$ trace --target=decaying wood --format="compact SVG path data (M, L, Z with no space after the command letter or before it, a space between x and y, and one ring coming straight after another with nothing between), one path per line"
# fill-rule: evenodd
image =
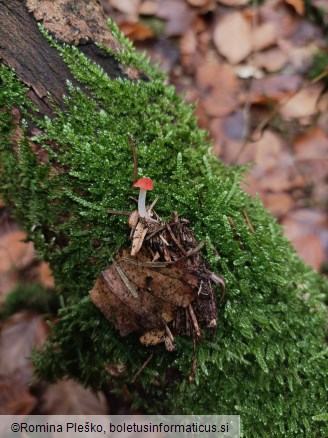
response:
M92 61L99 65L112 78L123 77L133 80L148 80L147 76L142 72L119 63L115 58L97 47L96 43L102 43L118 54L121 50L121 44L112 36L103 11L98 1L94 0L0 0L0 63L14 68L17 76L29 89L28 97L39 109L41 115L53 116L54 112L52 105L48 98L48 92L60 108L64 109L63 95L68 95L67 80L77 84L69 70L56 49L51 47L41 34L37 24L42 24L58 41L73 44Z

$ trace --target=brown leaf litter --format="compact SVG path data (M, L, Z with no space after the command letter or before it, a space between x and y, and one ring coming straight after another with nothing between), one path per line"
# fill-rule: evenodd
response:
M224 292L224 280L210 271L200 253L204 241L197 245L195 237L189 226L189 221L180 217L175 213L170 221L154 223L140 218L136 223L135 219L136 215L132 213L130 221L132 246L129 250L122 250L117 253L111 265L100 274L93 288L89 293L93 302L101 311L108 320L112 321L122 337L134 332L140 333L140 342L147 346L155 345L164 342L167 350L171 351L175 349L173 342L175 334L190 336L195 340L201 340L203 336L203 329L207 328L214 336L216 330L217 306L212 283L220 285Z

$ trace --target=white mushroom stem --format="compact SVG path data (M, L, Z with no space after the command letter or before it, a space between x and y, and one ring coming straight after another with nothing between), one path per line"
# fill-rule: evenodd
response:
M143 218L144 218L150 221L157 222L156 220L151 218L146 210L146 196L147 190L141 188L139 193L138 202L138 212L140 217Z

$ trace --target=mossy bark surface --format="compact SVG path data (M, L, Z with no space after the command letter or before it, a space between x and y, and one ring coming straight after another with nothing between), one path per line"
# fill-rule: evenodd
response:
M112 39L91 38L65 43L38 26L23 2L15 0L17 10L0 1L0 18L12 17L12 24L22 16L37 41L36 62L43 64L33 83L28 77L28 65L13 62L10 33L0 47L0 149L1 193L34 243L39 256L50 262L63 303L47 345L33 356L39 375L51 381L68 375L95 389L108 382L118 390L126 385L133 396L135 406L142 405L151 413L198 414L241 414L245 436L324 436L328 433L327 422L313 420L327 410L327 384L328 370L325 331L327 283L300 260L275 221L257 199L252 199L241 190L240 183L245 169L225 166L211 154L205 132L198 129L192 111L163 79L111 25ZM155 184L154 196L160 196L155 211L166 220L175 211L188 220L198 240L207 242L202 252L212 271L225 278L226 294L218 310L218 328L215 341L208 336L197 347L197 370L194 381L189 381L194 354L192 339L185 337L176 338L176 351L168 353L162 345L151 348L141 345L136 334L123 338L92 303L88 294L100 272L109 265L115 251L129 246L129 228L124 216L108 214L107 210L132 210L136 207L132 197L133 161L129 137L134 139L137 151L139 176L151 177ZM41 75L50 58L54 77L58 65L57 87ZM137 379L132 379L152 352L154 356ZM40 80L47 93L37 93ZM75 6L80 2L67 2Z

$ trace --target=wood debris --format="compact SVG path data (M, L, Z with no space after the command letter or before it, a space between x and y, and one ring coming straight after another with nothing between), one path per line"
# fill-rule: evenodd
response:
M130 217L129 224L132 229L131 233L132 247L118 252L110 266L101 273L90 293L91 299L108 320L112 321L122 337L134 332L140 333L140 342L147 346L153 346L163 342L169 351L174 350L174 335L187 335L198 341L204 337L203 331L206 327L214 337L216 330L217 306L212 284L218 284L224 290L224 279L209 271L207 265L200 252L205 242L197 243L195 237L190 229L188 220L181 218L175 213L169 222L154 223L140 218L133 212Z

